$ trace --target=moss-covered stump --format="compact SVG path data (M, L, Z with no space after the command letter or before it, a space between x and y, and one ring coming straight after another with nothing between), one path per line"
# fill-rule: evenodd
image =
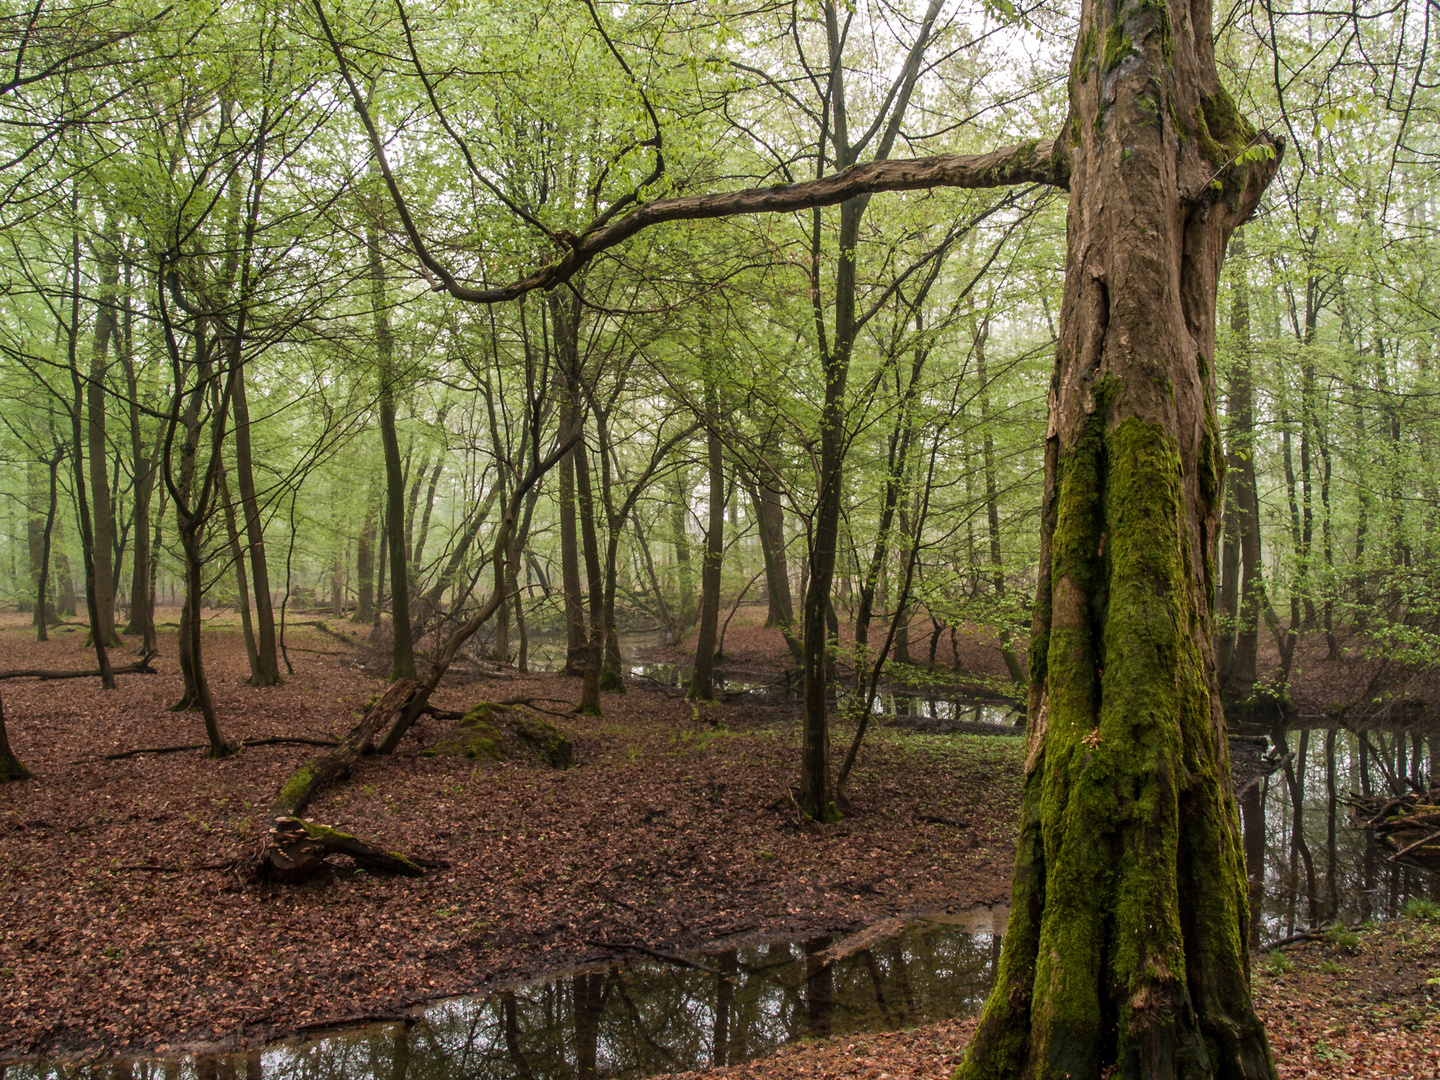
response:
M538 714L523 707L481 702L472 707L456 724L425 751L426 755L461 756L472 759L530 761L561 769L574 767L575 757L572 742L561 730Z
M424 869L402 853L385 850L370 842L308 819L282 817L277 819L266 840L260 863L267 876L275 880L290 882L302 880L317 869L331 855L345 855L367 869L414 877L423 875Z

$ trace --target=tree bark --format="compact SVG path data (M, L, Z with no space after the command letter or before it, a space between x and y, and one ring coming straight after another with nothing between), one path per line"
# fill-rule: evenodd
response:
M251 442L251 425L238 339L232 347L231 363L237 367L235 390L232 404L235 426L236 477L250 562L250 580L254 593L256 663L249 683L253 686L275 686L283 681L279 672L275 625L262 520L254 479Z
M64 447L57 447L48 461L48 506L40 536L39 573L36 585L35 620L38 642L48 642L48 627L52 617L48 601L49 594L52 539L58 506L58 470L64 455Z
M578 500L577 508L585 566L588 621L581 700L574 711L584 714L598 716L602 713L600 701L603 635L603 578L596 525L596 508L589 464L589 452L583 441L576 443L573 454Z
M692 699L706 701L714 700L715 649L717 641L724 541L725 503L725 479L722 444L716 425L718 421L718 402L712 374L708 374L706 381L706 408L709 418L707 429L708 499L708 520L702 576L701 603L693 674L686 695Z
M83 426L86 396L78 364L80 264L81 256L78 228L72 235L69 324L66 329L68 366L72 384L72 397L70 408L73 477L85 574L87 610L91 631L91 637L104 690L116 689L106 648L113 634L113 618L107 631L98 593L97 549L87 493L86 448ZM78 213L78 199L72 199L72 212Z
M129 421L134 492L134 523L135 534L129 603L129 619L124 631L129 634L141 634L141 654L155 651L158 643L153 614L154 601L152 579L154 558L152 544L151 507L162 442L158 439L151 453L146 454L140 420L140 393L128 330L121 355L129 399ZM127 305L127 326L130 319Z
M756 516L766 575L768 609L765 627L789 626L793 623L794 615L785 544L783 500L782 494L767 481L762 479L750 493L752 505Z
M27 779L32 775L14 753L8 741L3 705L3 701L0 701L0 783L11 781Z
M85 393L86 437L85 454L89 486L92 554L98 633L103 633L107 647L121 644L115 628L114 554L116 527L108 474L110 455L108 442L105 380L108 376L110 343L116 331L116 296L119 280L118 229L109 213L97 254L100 294L97 300L93 344Z
M1072 145L1064 307L1049 406L1040 571L1033 628L1024 794L1011 912L996 983L958 1078L1027 1077L1272 1080L1276 1069L1250 997L1246 934L1248 895L1211 638L1214 559L1224 468L1216 417L1213 363L1216 281L1229 235L1252 212L1279 161L1237 159L1252 144L1278 152L1284 144L1253 132L1220 85L1214 61L1209 6L1168 2L1115 9L1097 0L1083 0L1072 67L1067 141Z
M416 670L411 625L405 538L404 476L396 426L395 388L397 379L386 289L386 282L376 230L373 224L366 222L366 239L379 383L378 409L386 474L385 543L388 553L393 645L390 680L416 679Z

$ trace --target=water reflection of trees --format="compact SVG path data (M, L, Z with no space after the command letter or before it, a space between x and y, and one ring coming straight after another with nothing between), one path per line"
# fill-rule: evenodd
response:
M437 1002L412 1024L389 1024L309 1042L280 1044L260 1053L137 1063L103 1070L13 1066L4 1080L81 1076L89 1080L349 1080L592 1080L633 1077L740 1062L803 1036L892 1029L977 1011L992 980L1000 939L950 926L928 924L831 964L821 952L833 943L827 938L718 951L704 957L696 968L646 961L575 973L477 998Z
M1252 946L1334 922L1357 923L1369 918L1393 918L1408 897L1440 895L1440 875L1394 864L1350 821L1345 794L1398 793L1429 782L1433 765L1423 732L1373 730L1358 732L1332 727L1271 732L1284 766L1240 794L1247 862L1251 874Z

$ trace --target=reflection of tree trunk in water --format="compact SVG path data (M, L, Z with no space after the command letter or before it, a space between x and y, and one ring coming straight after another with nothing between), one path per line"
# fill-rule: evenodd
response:
M1264 858L1265 852L1264 789L1268 792L1268 778L1262 782L1256 782L1247 787L1238 800L1242 817L1243 839L1248 887L1249 914L1248 937L1250 950L1259 949L1264 892Z
M507 1051L515 1067L516 1075L523 1080L533 1080L533 1072L520 1045L516 997L512 991L504 991L499 994L502 1006L504 1034Z
M1309 729L1300 731L1298 748L1294 762L1287 761L1284 767L1291 804L1290 879L1290 897L1287 908L1287 916L1290 928L1288 932L1293 933L1296 906L1299 886L1297 857L1304 865L1306 881L1307 915L1309 926L1313 929L1319 922L1316 881L1312 856L1304 835L1304 773L1309 741ZM1283 733L1277 733L1275 740L1282 755L1288 754Z
M912 1015L917 1012L917 1004L910 979L905 949L898 940L891 940L887 945L887 953L894 979L898 985L905 1012ZM918 946L924 949L924 938ZM926 969L933 970L933 966Z
M404 1023L396 1025L394 1030L393 1047L389 1080L405 1080L407 1075L411 1057L410 1046L410 1027Z
M1331 921L1337 918L1339 903L1337 885L1337 812L1336 755L1336 732L1333 727L1326 730L1324 738L1326 796L1327 818L1326 851L1327 858L1325 875L1327 904L1324 916Z
M734 1005L734 981L732 977L738 970L738 957L736 949L729 949L715 955L716 966L721 973L717 978L717 987L712 1046L711 1067L720 1067L730 1064L732 1010Z
M573 1015L576 1055L576 1080L595 1080L597 1062L599 1023L607 977L606 973L583 973L572 977Z
M867 949L860 954L872 984L876 1004L885 1020L887 1027L894 1026L894 1019L884 994L883 977L880 971L872 950Z
M804 944L807 960L807 976L805 994L806 1006L807 1034L813 1037L824 1037L830 1034L834 1007L834 982L833 965L825 963L817 956L832 943L832 937L824 936L808 940Z

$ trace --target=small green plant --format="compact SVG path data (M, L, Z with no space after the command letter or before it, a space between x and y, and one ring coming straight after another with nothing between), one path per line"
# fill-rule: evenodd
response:
M1415 921L1433 922L1440 921L1440 903L1426 897L1410 897L1401 907L1401 917Z
M1358 950L1360 943L1360 936L1354 931L1341 925L1331 929L1327 935L1327 939L1332 946L1343 951L1352 953Z
M1271 975L1277 977L1289 973L1293 968L1292 962L1280 950L1272 950L1266 954L1264 963L1266 971Z

